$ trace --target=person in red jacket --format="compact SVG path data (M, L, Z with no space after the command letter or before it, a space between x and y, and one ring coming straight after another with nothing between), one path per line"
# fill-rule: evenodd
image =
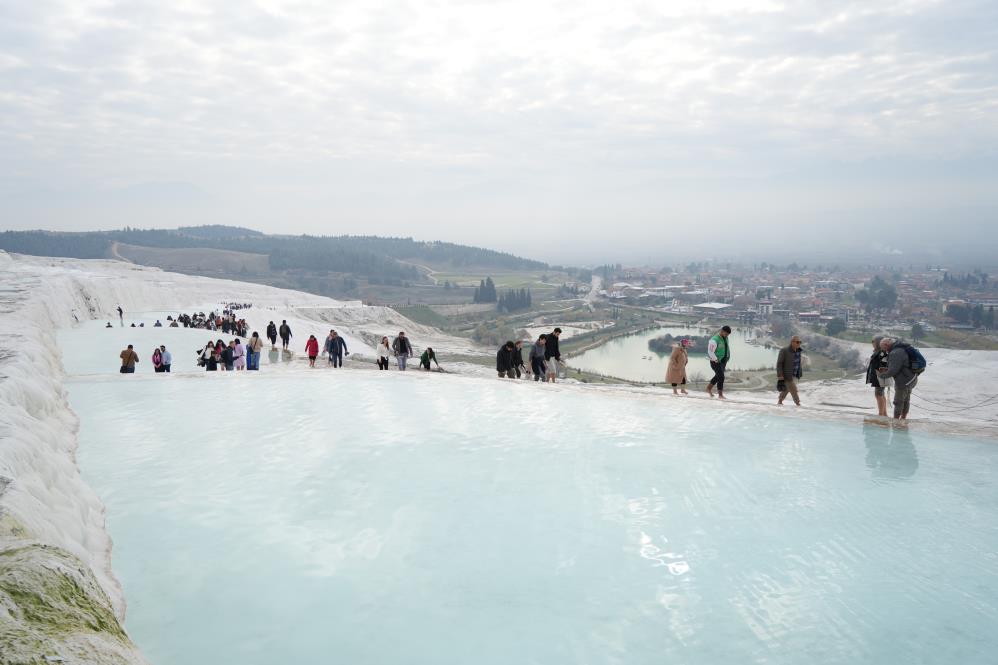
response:
M306 345L306 353L309 359L309 367L315 367L315 362L319 352L319 345L317 340L314 335L310 335Z

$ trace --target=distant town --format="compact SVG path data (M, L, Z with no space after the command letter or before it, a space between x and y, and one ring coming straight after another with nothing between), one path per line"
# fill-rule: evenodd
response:
M693 314L752 326L781 321L817 327L830 335L851 337L869 331L892 331L908 337L959 341L961 334L987 334L994 331L998 284L982 271L955 271L943 266L899 269L885 266L848 269L798 266L712 264L692 263L679 270L605 266L594 273L603 278L598 294L609 301L676 314Z

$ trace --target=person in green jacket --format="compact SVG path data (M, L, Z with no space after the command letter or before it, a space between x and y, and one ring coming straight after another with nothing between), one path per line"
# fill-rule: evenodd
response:
M421 355L420 358L420 365L424 370L429 371L432 369L430 364L431 360L436 364L438 369L441 369L432 348L427 347Z
M725 367L730 358L729 336L731 332L731 328L725 324L717 334L712 337L708 343L707 353L714 376L710 381L707 387L707 393L714 397L713 388L717 386L717 397L725 400L724 393Z

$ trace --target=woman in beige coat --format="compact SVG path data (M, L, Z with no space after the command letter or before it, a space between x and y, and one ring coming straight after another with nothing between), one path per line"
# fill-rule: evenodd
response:
M679 343L674 346L669 361L666 377L666 382L671 383L674 394L679 394L680 388L683 395L688 394L685 388L687 382L686 377L686 368L688 361L688 352L687 350L690 345L690 339L684 339Z

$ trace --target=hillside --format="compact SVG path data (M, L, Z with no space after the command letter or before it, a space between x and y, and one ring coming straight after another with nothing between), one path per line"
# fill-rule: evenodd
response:
M7 231L0 233L0 249L21 254L73 258L111 258L193 274L234 277L271 285L296 288L327 296L373 299L384 302L423 301L430 297L457 302L470 301L471 293L459 288L445 290L431 276L434 270L496 272L505 271L546 270L546 264L507 253L444 242L425 242L407 238L386 238L371 236L308 236L270 235L239 227L210 225L172 229L131 229L74 233L39 231Z

